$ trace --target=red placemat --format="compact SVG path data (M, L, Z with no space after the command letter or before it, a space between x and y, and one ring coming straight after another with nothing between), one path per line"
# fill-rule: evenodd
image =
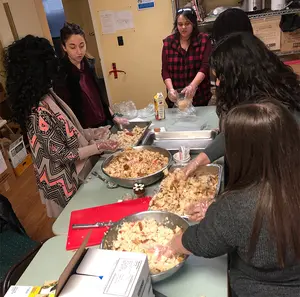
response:
M70 222L67 241L66 248L68 250L73 250L79 248L82 242L90 230L92 230L92 233L90 237L88 242L87 247L96 245L100 245L105 232L110 228L108 227L97 228L91 229L72 229L72 224L93 224L97 222L107 222L109 221L116 222L125 217L139 212L148 210L151 197L142 198L101 206L74 211L71 213Z

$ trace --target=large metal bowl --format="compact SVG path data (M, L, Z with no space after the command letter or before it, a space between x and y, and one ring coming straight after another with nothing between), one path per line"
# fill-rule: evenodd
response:
M148 150L154 152L158 152L164 156L168 158L168 164L160 170L150 175L144 177L134 178L128 178L128 179L113 177L106 173L105 169L113 159L115 157L122 153L123 152L119 152L114 154L110 156L102 163L101 168L104 174L113 182L123 187L128 188L132 188L135 183L141 183L145 185L146 186L150 185L158 181L163 178L164 174L163 172L165 169L170 167L172 163L172 156L169 151L166 150L162 148L149 146L137 146L132 148L138 151L144 150Z
M113 225L108 231L104 237L100 246L100 248L107 249L112 249L113 243L117 238L118 232L124 222L133 222L145 219L154 219L158 222L172 229L175 229L177 225L184 231L189 227L189 223L178 215L169 212L159 211L144 211L146 212L141 212L124 218L118 222ZM151 277L153 283L158 282L164 280L168 278L177 272L184 264L189 256L185 256L184 260L179 264L168 270L157 274L152 274Z

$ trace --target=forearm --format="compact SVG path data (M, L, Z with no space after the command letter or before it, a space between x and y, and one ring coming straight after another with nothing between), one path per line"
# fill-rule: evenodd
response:
M198 87L204 79L206 75L202 72L198 72L194 79L193 80L190 84L194 89L197 89Z
M168 91L172 89L174 89L172 81L170 78L166 79L164 82L166 86L166 87L168 90Z
M203 153L206 154L206 155L211 162L212 162L225 155L225 140L224 133L221 132L221 133L217 135L213 142L208 145L205 149Z
M96 144L92 144L78 149L79 159L82 160L86 159L91 156L102 153L101 152L99 149L98 149Z
M205 152L201 152L196 158L197 162L200 165L198 166L203 166L207 165L211 163L211 161Z

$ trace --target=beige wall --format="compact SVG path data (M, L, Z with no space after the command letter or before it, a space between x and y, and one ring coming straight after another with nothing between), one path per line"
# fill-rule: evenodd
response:
M88 52L95 58L96 62L96 69L98 76L103 76L100 58L94 31L88 0L62 0L64 8L66 19L68 22L72 22L77 24L81 26L85 32L88 45Z
M2 58L2 47L6 47L14 41L14 37L3 5L4 3L8 3L12 16L15 27L19 38L21 38L29 34L30 34L47 38L51 43L52 40L46 16L42 2L42 0L0 0L0 65L0 71L3 71ZM3 77L0 76L0 81L3 82Z
M153 101L153 96L158 92L165 92L165 87L161 75L161 61L162 39L169 35L172 30L173 17L172 12L172 0L163 0L155 1L155 8L153 8L142 11L137 11L137 0L124 0L120 1L102 0L89 0L96 37L102 63L104 77L105 79L109 97L112 103L116 103L128 100L133 100L138 108L143 108ZM113 34L103 35L102 33L99 12L103 10L131 10L133 14L135 29L131 29L119 31ZM109 72L112 68L113 61L117 64L118 69L126 71L126 75L120 73L118 79L114 79L113 75L109 76ZM118 46L117 40L117 36L123 36L124 42L124 46Z

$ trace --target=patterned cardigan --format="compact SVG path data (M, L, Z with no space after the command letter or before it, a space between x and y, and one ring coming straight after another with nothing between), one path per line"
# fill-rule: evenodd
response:
M75 163L79 158L79 148L78 131L73 124L72 126L63 111L54 113L49 108L45 102L41 101L38 107L33 110L29 118L27 125L27 132L34 162L34 166L38 188L42 201L46 205L48 217L57 217L62 210L77 191L79 186L79 181Z

